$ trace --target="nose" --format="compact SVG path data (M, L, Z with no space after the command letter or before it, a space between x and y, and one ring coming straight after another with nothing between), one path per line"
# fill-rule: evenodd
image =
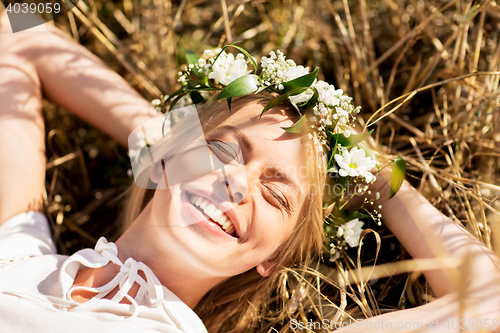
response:
M234 166L227 165L221 169L221 182L226 185L226 187L229 193L229 197L233 203L238 204L242 202L247 198L248 194L248 179L246 170L244 165Z

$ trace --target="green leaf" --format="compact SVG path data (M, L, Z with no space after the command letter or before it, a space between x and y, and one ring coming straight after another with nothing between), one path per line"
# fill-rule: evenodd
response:
M192 81L191 79L187 81L187 88L190 89L195 89L205 87L203 83L199 81L193 80Z
M265 90L270 87L269 85L267 86L262 85L255 93L258 93L264 90Z
M179 95L185 95L186 93L185 88L186 90L186 86L182 86L168 97L165 101L165 103L166 103L171 100L175 98Z
M316 78L318 74L319 69L317 67L313 72L299 77L294 79L290 81L284 82L282 83L284 88L281 92L286 93L295 89L299 88L310 87Z
M269 103L266 106L263 110L259 118L260 119L264 113L268 111L270 109L278 105L284 101L290 96L296 95L301 93L307 90L307 87L301 87L303 88L298 88L294 90L288 92L279 96L274 99Z
M196 65L198 62L198 61L200 58L196 53L186 48L183 48L183 51L185 55L187 63L190 64ZM203 77L195 67L191 69L191 72L197 77L201 79Z
M229 112L231 112L231 109L232 97L228 97L227 100L227 101Z
M282 127L282 129L283 129L290 133L299 134L305 134L309 132L309 122L304 114L296 123L289 127Z
M342 134L333 134L330 139L331 147L334 148L339 144L344 147L348 148L350 147L350 143L348 139Z
M343 147L350 148L355 146L362 142L366 139L372 134L373 130L369 132L356 135L352 135L347 138L341 133L332 135L332 139L329 141L333 143L332 147L338 145L336 144L341 144Z
M186 48L183 48L183 51L185 55L186 61L190 64L196 65L198 63L198 59L200 59L200 57L194 52Z
M165 127L167 126L165 126L168 119L167 114L163 114L165 115L165 118L162 124L162 129L161 127L162 133L162 137L166 136L165 135Z
M332 235L336 233L337 231L337 229L329 225L328 225L326 226L325 227L325 231L328 235Z
M337 167L336 166L332 166L334 167L331 167L325 172L330 173L336 172L335 173L339 171Z
M169 108L169 111L173 110L174 107L181 98L187 94L189 93L187 92L183 92L185 93L180 94L176 97L175 98L172 102Z
M248 74L243 76L236 79L226 86L218 95L215 100L220 100L218 99L240 96L249 94L255 92L258 88L259 83L261 79L256 75L252 74Z
M348 222L352 220L357 218L360 219L366 219L370 218L370 215L365 214L355 210L351 210L344 209L340 210L340 217L346 222Z
M199 92L195 91L191 91L190 94L191 99L195 105L201 103L205 101L205 100L201 94Z
M303 111L304 110L308 110L316 105L319 97L319 93L315 87L310 87L314 92L313 96L307 101L305 105L302 106Z
M199 86L201 87L193 88L186 88L186 91L190 92L193 91L210 91L217 90L219 91L223 89L215 87Z
M391 178L391 182L390 193L389 198L391 198L397 193L401 186L405 178L407 167L405 160L401 157L399 156L394 160Z
M370 131L365 133L359 134L351 135L348 139L351 145L353 146L357 145L365 140L372 134L374 130L372 130Z

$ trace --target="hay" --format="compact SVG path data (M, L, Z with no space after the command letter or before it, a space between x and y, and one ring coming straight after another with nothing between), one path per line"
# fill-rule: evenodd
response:
M56 25L94 52L149 100L175 90L178 68L183 62L179 51L184 46L197 52L237 40L256 57L278 48L298 63L320 68L319 78L330 82L354 97L354 103L363 107L360 124L375 129L373 139L384 147L383 152L392 156L403 155L409 164L409 180L439 209L491 248L500 254L500 165L500 115L499 111L500 47L499 42L500 8L493 2L419 0L299 1L195 1L125 0L121 1L90 0L80 2L71 15L57 19ZM131 181L126 152L111 139L49 103L44 105L47 128L57 131L48 133L47 210L52 217L60 251L65 254L93 244L103 234L113 240L118 237L116 221L122 192ZM329 287L328 280L340 273L323 264L324 279L318 283L329 300L320 297L309 302L296 313L304 318L338 313L339 308L370 316L392 309L416 306L429 300L430 290L424 280L407 267L360 287L360 281L345 293ZM409 257L387 230L373 226L382 237L378 263L392 262ZM372 236L366 236L363 259L366 265L373 264L377 243ZM346 261L345 269L356 266Z

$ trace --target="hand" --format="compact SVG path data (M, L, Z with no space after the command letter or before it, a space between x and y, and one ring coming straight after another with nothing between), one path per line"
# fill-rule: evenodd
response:
M379 170L375 168L370 171L376 176L376 180L374 183L370 184L368 190L364 194L360 195L356 195L347 198L348 202L345 208L352 210L358 209L362 206L365 201L365 199L369 200L373 200L373 204L365 203L364 208L371 210L375 207L377 207L385 202L389 199L391 178L392 170L391 166L388 166L383 169L379 171ZM405 180L402 186L410 186ZM376 195L377 192L380 195ZM378 199L374 198L378 197Z

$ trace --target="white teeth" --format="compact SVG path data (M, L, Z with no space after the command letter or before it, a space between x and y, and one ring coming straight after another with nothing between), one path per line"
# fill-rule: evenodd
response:
M209 201L205 199L203 199L203 200L199 205L200 208L204 210L205 209L206 209L209 204Z
M226 232L230 234L232 234L235 230L233 225L232 224L226 229L225 230Z
M218 223L228 234L232 234L235 230L235 229L230 219L219 209L212 203L206 199L200 196L192 196L190 200L193 204L197 206L203 210L205 214L209 216L213 221Z
M205 213L209 216L212 217L216 211L217 208L211 203L205 208L204 209Z
M224 215L222 215L217 221L221 226L228 220L226 216Z
M207 215L211 216L211 218L215 221L219 222L220 225L220 221L223 215L223 212L219 210L217 210L212 214L208 214L207 212Z
M232 225L230 221L228 219L222 226L225 231L229 226L230 226Z

